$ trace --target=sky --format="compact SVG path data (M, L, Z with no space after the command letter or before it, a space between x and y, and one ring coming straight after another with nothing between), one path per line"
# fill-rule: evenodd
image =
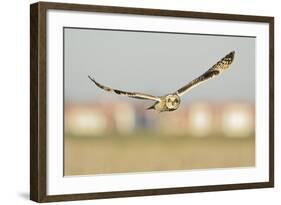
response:
M235 51L235 58L230 68L219 76L208 81L196 87L182 97L182 103L201 101L223 102L227 101L240 101L255 102L255 37L221 36L208 35L144 32L109 30L65 28L64 33L64 94L66 103L75 103L79 102L83 103L94 102L101 99L132 101L132 99L106 92L98 88L89 80L88 75L92 75L100 83L110 87L127 91L134 91L146 93L159 96L174 92L178 89L203 73L218 61L231 51Z

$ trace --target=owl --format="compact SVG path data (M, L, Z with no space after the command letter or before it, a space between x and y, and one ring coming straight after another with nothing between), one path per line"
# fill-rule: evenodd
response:
M228 69L233 61L235 52L232 51L220 60L205 72L201 75L188 83L176 91L177 92L167 94L162 96L156 96L148 94L137 92L133 92L123 91L118 89L114 89L103 85L99 83L93 78L90 76L88 76L91 81L98 87L108 92L111 92L116 94L138 99L155 101L155 103L146 109L148 110L152 109L158 112L175 111L180 107L181 97L195 87L206 81L219 75L224 71Z

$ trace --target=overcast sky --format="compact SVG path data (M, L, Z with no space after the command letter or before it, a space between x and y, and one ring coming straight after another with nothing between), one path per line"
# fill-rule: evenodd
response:
M86 77L91 74L99 83L115 88L130 91L137 91L157 95L162 95L176 91L179 88L200 75L208 69L219 60L231 51L235 51L235 59L230 69L225 72L221 75L195 88L182 97L182 101L187 102L200 100L221 101L230 101L234 100L255 102L255 38L246 37L221 36L161 33L121 31L86 29L77 29L65 28L64 36L65 56L65 86L64 94L66 102L89 102L94 101L100 98L104 98L128 101L132 100L125 97L115 95L106 92L98 88Z

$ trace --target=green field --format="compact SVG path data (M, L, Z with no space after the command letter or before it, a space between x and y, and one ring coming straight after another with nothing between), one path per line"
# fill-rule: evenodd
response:
M121 136L85 137L65 136L64 153L64 175L82 175L99 174L116 173L139 172L161 171L172 170L182 170L199 169L218 168L241 167L255 166L255 142L254 137L250 137L241 139L232 139L219 137L196 138L183 136L175 137L154 137L147 135L140 136Z

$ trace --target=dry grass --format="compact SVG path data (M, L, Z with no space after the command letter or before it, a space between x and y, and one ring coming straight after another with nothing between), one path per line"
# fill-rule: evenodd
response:
M110 136L101 138L89 138L65 137L65 153L64 165L65 175L83 175L96 174L115 173L159 171L174 170L206 169L211 168L246 167L255 165L255 142L253 137L242 139L226 139L221 137L213 138L208 138L198 139L189 137L167 138L144 136Z

